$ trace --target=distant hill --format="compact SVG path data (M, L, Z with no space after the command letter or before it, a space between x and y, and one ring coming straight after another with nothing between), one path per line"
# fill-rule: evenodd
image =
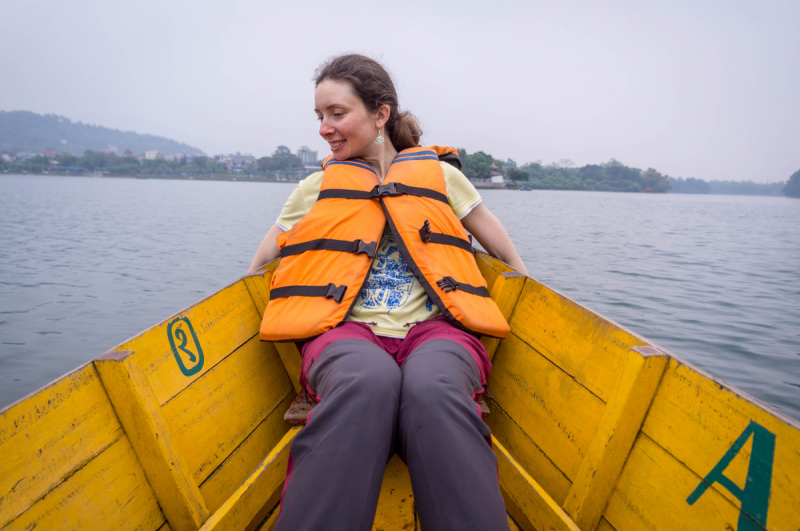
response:
M0 111L0 152L15 153L22 151L41 152L51 149L59 153L66 151L81 156L86 150L97 151L117 151L121 154L128 148L135 154L141 154L148 150L156 150L166 155L184 154L189 155L202 154L201 150L183 143L162 137L132 132L125 132L105 127L73 122L67 118L55 115L39 115L29 111Z

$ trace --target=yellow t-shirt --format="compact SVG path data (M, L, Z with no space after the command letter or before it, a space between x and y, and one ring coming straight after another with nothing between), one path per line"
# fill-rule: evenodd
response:
M376 335L404 338L412 325L440 314L438 307L429 299L423 288L406 263L387 226L384 232L371 267L368 278L356 303L347 320L368 323ZM323 176L321 171L312 174L300 181L287 200L276 222L281 229L288 230L306 215L318 198ZM461 219L482 201L480 195L463 173L448 163L441 162L449 203L456 216Z

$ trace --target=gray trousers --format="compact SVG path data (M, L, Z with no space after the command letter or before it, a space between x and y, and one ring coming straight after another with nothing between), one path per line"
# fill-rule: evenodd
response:
M308 383L323 400L313 409L310 421L290 445L292 469L286 485L276 531L344 530L371 530L373 523L385 468L392 454L396 451L408 465L420 523L424 531L508 530L505 507L499 488L496 459L487 441L491 432L480 417L472 396L480 387L480 376L472 358L465 348L453 341L437 338L423 343L407 358L401 370L392 357L375 344L361 339L343 339L331 343L309 369Z

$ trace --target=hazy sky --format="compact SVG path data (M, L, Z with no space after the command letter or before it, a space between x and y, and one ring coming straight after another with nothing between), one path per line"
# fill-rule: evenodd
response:
M785 180L800 167L800 0L472 2L303 1L263 2L4 0L0 16L0 109L60 114L76 121L165 136L197 146L209 154L238 151L264 156L283 143L294 151L303 144L327 154L313 111L313 71L326 57L353 50L379 59L393 73L402 107L419 116L425 132L422 143L451 145L523 162L571 159L578 165L616 160L641 168L653 167L672 176L771 182Z

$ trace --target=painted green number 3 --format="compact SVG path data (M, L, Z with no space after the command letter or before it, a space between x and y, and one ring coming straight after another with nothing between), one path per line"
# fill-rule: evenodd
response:
M776 436L757 423L751 420L748 426L714 467L686 500L691 506L705 493L709 486L718 483L742 502L738 523L738 531L756 531L766 528ZM752 450L745 485L743 490L727 477L723 473L746 443L752 434L753 438Z
M175 318L169 323L167 331L169 340L172 350L174 356L182 373L188 377L198 372L202 369L204 362L203 352L192 325L188 318Z

